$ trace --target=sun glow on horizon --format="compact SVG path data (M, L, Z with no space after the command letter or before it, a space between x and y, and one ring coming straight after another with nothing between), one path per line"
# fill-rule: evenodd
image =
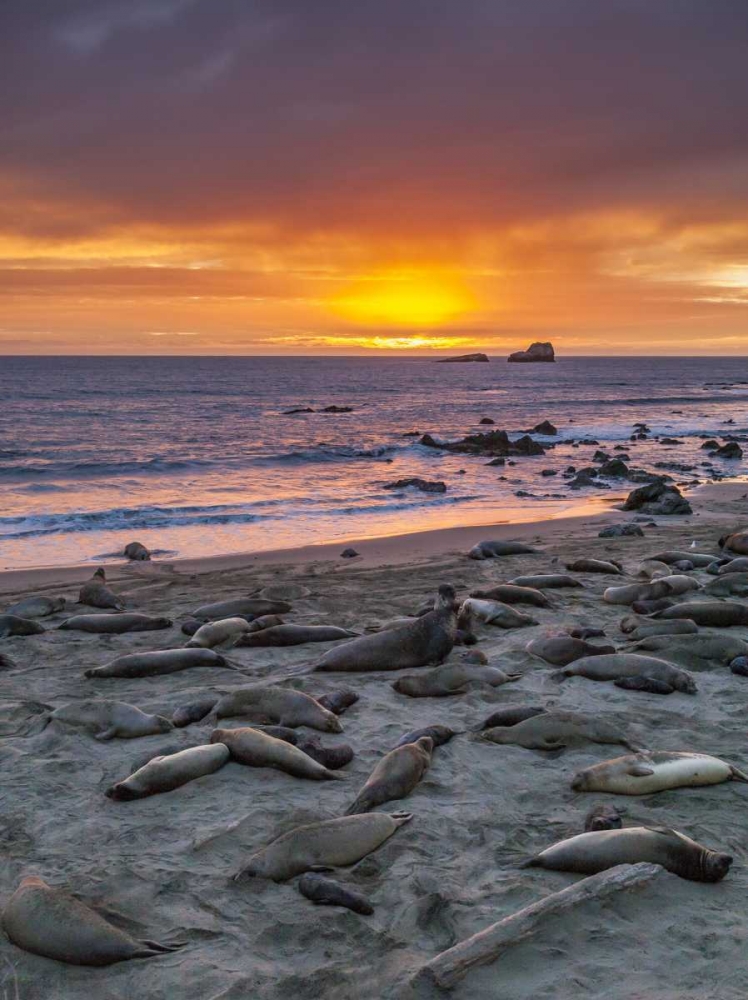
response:
M449 323L475 309L476 303L473 294L452 276L430 275L390 272L365 280L357 281L330 301L331 310L340 317L356 324L369 326L382 325L403 328L432 328ZM431 338L426 338L426 344L408 344L402 346L431 346Z

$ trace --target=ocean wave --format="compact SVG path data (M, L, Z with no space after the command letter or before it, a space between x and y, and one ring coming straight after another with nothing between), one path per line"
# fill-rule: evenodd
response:
M383 458L388 457L396 451L400 451L409 446L381 445L367 448L341 445L331 445L319 444L311 448L265 456L260 456L254 459L252 463L257 465L283 463L291 464L318 463L342 461L358 458Z
M21 480L36 478L83 478L152 475L160 475L188 471L200 471L223 463L200 459L176 460L157 457L144 461L108 462L104 461L76 462L50 462L44 465L13 465L0 468L0 480Z

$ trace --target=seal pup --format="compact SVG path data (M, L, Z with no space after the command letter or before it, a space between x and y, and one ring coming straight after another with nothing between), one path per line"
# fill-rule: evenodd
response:
M604 629L588 626L567 627L566 633L573 638L578 639L587 640L591 638L599 638L606 637L606 633Z
M176 649L145 652L123 655L102 666L86 670L83 676L87 678L103 678L120 677L131 678L166 675L191 668L204 667L229 667L223 656L207 648Z
M216 729L211 733L210 744L219 743L228 747L232 759L239 763L253 767L268 767L283 771L291 776L313 780L343 780L344 776L329 770L292 744L276 738L261 730L248 727L233 729Z
M559 666L565 666L574 661L583 657L616 653L616 648L611 645L600 646L566 635L539 637L532 640L525 646L525 651L549 663Z
M272 614L268 614L254 618L251 616L237 616L244 617L248 620L249 627L248 632L255 632L272 627L285 624L283 618L278 615Z
M625 677L646 677L665 682L677 691L689 694L696 694L696 684L692 677L685 671L661 659L629 653L618 653L614 654L582 658L553 674L554 678L560 681L573 676L580 676L595 681L613 681Z
M492 600L484 600L473 598L467 598L462 605L462 611L474 620L506 629L526 627L538 624L537 620L523 613L508 605Z
M84 583L79 592L78 603L104 609L124 610L124 602L106 586L106 575L103 567L99 567L90 579Z
M510 744L536 750L555 750L590 742L602 744L620 744L636 752L640 750L619 729L601 719L569 711L550 710L511 726L487 728L476 736L476 740L500 744Z
M612 560L602 560L591 558L581 558L565 564L567 570L574 572L587 573L596 573L614 575L621 575L622 571L622 566L619 562Z
M460 731L456 731L447 726L438 724L425 727L408 733L401 737L393 748L393 750L411 743L415 743L420 739L424 737L428 737L432 740L433 748L443 745L450 741L455 735L459 735L465 732L464 730Z
M214 695L202 698L177 708L172 715L172 722L175 727L181 728L201 720L210 714L219 699L219 695Z
M374 812L341 817L300 826L282 835L252 856L245 867L234 876L234 881L243 882L252 877L267 878L277 882L285 881L304 872L354 864L378 848L402 826L412 820L412 814L405 812L384 813Z
M192 648L196 647L209 648L228 642L235 645L240 637L249 630L249 624L244 618L234 617L209 622L201 626L192 636L186 644L186 648Z
M357 637L358 633L347 629L324 625L312 626L293 624L281 624L255 631L249 630L248 634L242 635L236 641L235 646L262 647L279 647L294 646L309 643L337 641L341 639Z
M508 674L497 668L478 665L474 666L463 662L443 665L425 673L406 675L392 683L392 688L399 693L412 697L440 697L464 693L471 684L497 686L520 679L521 674Z
M213 773L222 767L230 758L230 749L220 742L212 745L203 745L186 749L167 755L154 757L147 763L125 779L112 785L105 793L108 798L118 801L129 801L173 790L197 778Z
M614 681L614 685L621 689L639 691L663 695L668 695L674 692L675 688L663 681L650 677L644 676L621 677Z
M202 620L209 621L247 615L256 618L264 615L273 614L281 615L291 610L291 605L286 601L270 600L254 597L243 597L201 606L192 613L192 617Z
M271 685L256 685L235 689L224 695L217 701L212 710L216 719L252 715L266 717L279 724L293 728L304 726L325 732L340 733L344 730L337 716L325 708L309 695L297 690Z
M669 598L659 598L661 599L646 601L635 601L631 606L633 613L640 615L652 615L656 612L670 607L674 605L675 601Z
M718 542L720 549L727 550L744 556L748 555L748 531L743 530L721 537Z
M64 609L66 602L64 597L55 598L41 597L26 598L6 609L6 614L28 619L47 617Z
M524 705L510 705L493 712L482 724L477 731L498 727L510 727L547 711L544 706Z
M632 827L583 833L555 844L527 862L521 867L535 867L591 875L619 865L646 862L662 865L665 869L685 879L704 882L716 882L725 877L732 863L732 857L706 848L677 831L661 827Z
M728 602L705 602L698 602L678 604L657 612L653 615L658 619L690 619L700 626L715 627L719 628L748 625L748 609L745 605Z
M346 671L393 670L425 666L432 663L441 663L451 651L454 645L457 623L454 587L442 584L439 589L431 612L397 629L359 637L327 651L313 667L313 671Z
M409 795L419 783L430 766L434 744L431 737L425 736L412 743L407 743L392 750L379 761L354 801L346 811L346 815L351 815L368 812L389 801L403 798Z
M571 588L583 588L584 584L580 581L570 576L562 574L538 574L540 575L520 576L508 581L512 585L542 590L548 588L552 589Z
M658 622L642 620L634 616L628 616L623 618L619 626L622 632L627 635L628 642L634 642L656 636L672 636L693 635L698 632L698 625L689 619L675 619L667 621Z
M178 950L184 943L165 945L150 941L140 941L113 925L93 909L62 890L52 888L36 875L23 878L3 910L2 926L9 939L17 946L28 952L69 964L88 966L105 966L125 960L150 957Z
M512 555L537 553L539 550L523 543L512 541L490 540L478 543L469 550L467 557L476 560L482 560Z
M337 770L347 765L355 755L352 747L347 744L340 744L330 747L323 746L317 737L304 734L288 727L278 726L258 726L252 727L268 735L292 745L329 770Z
M107 741L116 737L128 739L169 732L173 727L172 722L162 716L147 714L135 706L121 701L88 699L61 706L50 713L49 720L90 731L98 741Z
M129 632L159 630L169 628L173 624L170 619L163 617L154 617L144 614L129 612L131 613L77 615L67 619L57 627L62 630L78 630L96 634L123 634Z
M0 638L4 638L12 636L25 636L44 633L44 627L37 622L30 619L26 619L12 614L0 614Z
M343 688L320 697L317 700L320 705L337 715L343 714L346 710L359 701L359 695L353 690Z
M331 879L325 877L319 874L307 873L301 877L298 887L301 894L317 905L340 906L362 915L370 915L374 913L374 909L370 902L363 895L352 890Z
M140 542L134 541L126 545L123 553L124 557L131 561L150 561L151 557L150 551Z
M682 787L693 787L717 784L733 779L748 782L748 776L737 768L711 755L689 752L641 751L633 755L618 757L587 768L574 775L571 785L573 792L597 791L628 795L642 795Z
M603 804L595 804L588 812L585 818L584 828L585 832L590 832L622 828L622 815L620 810L614 806Z

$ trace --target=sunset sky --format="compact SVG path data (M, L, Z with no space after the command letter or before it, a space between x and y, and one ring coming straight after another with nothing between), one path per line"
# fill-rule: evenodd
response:
M748 0L78 0L2 0L0 18L0 354L247 354L508 352L550 338L559 354L748 354Z

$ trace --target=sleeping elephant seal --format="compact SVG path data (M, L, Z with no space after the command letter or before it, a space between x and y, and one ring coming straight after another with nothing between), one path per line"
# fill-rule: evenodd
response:
M329 770L295 746L258 729L243 727L235 729L215 729L211 734L210 743L224 745L229 749L232 759L239 763L253 767L268 767L277 769L295 777L313 780L344 780L343 776Z
M724 597L737 596L742 597L748 595L748 572L736 572L717 577L704 586L702 593L711 597Z
M588 573L597 573L615 575L620 575L622 572L622 567L620 563L612 560L602 560L591 558L581 558L566 564L566 569L573 572Z
M432 741L434 748L445 744L451 740L455 735L460 735L465 730L456 731L447 726L438 724L425 727L405 734L395 745L393 749L412 743L416 743L420 739L424 737L429 737Z
M689 619L677 619L659 622L643 620L633 616L627 616L622 619L619 627L623 633L627 635L628 641L633 642L655 636L669 636L692 635L698 633L698 625Z
M504 604L526 604L538 607L550 607L550 600L539 590L527 587L521 587L508 584L501 584L486 590L471 591L470 598L476 598L497 601Z
M631 605L640 601L651 601L673 596L678 596L691 590L699 590L699 583L691 577L679 575L674 575L659 578L649 583L634 584L618 587L607 588L603 594L603 599L606 603L621 605Z
M397 747L385 755L376 766L352 804L346 811L346 815L351 815L368 812L389 801L403 798L410 794L419 783L430 766L434 745L431 737L421 737L416 742Z
M12 614L0 614L0 638L12 636L25 636L44 633L44 627L37 622L30 619L26 619Z
M106 920L97 912L64 891L52 888L37 876L26 876L8 901L2 916L2 926L9 939L17 946L28 952L69 964L88 966L105 966L125 960L149 957L178 950L183 944L164 945L149 941L139 941Z
M477 735L476 739L497 744L509 744L537 750L554 750L591 743L622 745L637 752L640 748L632 744L623 732L601 719L573 712L557 710L550 710L511 726L489 728Z
M540 706L526 705L511 705L497 710L488 717L479 728L478 731L496 727L512 727L526 720L539 715L547 711L544 707Z
M168 732L172 730L173 724L163 716L146 714L135 706L119 701L90 699L68 704L52 711L49 717L50 721L54 721L92 732L96 740L106 741L116 737L129 739Z
M308 899L319 905L340 906L362 915L371 915L375 912L373 907L366 897L333 880L316 873L302 875L298 885L300 893Z
M607 682L627 677L646 677L665 682L674 689L689 694L696 694L696 685L692 677L685 671L661 659L629 653L618 653L584 658L574 662L553 675L557 680L579 676L595 681Z
M457 624L454 587L447 585L440 585L433 611L397 629L359 637L327 651L313 667L314 671L355 671L394 670L419 667L442 662L454 646Z
M411 820L412 814L403 812L387 813L375 812L342 817L301 826L282 835L250 858L248 863L233 879L239 883L253 877L267 878L277 882L285 881L306 871L327 867L350 866L378 848L396 832L398 828Z
M67 619L58 626L60 630L78 630L96 634L122 634L130 632L167 629L173 624L170 619L163 617L155 617L138 613L120 613L118 614L103 614L77 615Z
M584 833L557 843L527 862L523 867L535 867L591 875L619 865L646 862L662 865L665 869L685 879L703 882L716 882L725 877L732 863L732 857L706 848L677 831L660 827L633 827Z
M729 575L735 573L748 573L748 557L739 557L732 559L727 562L718 566L717 575L720 576Z
M150 561L151 557L150 551L140 542L135 541L127 544L124 550L124 557L131 561Z
M658 611L672 607L676 602L670 598L661 598L657 600L641 601L635 601L631 606L632 611L636 614L641 615L651 615Z
M320 705L337 715L343 714L346 710L359 701L359 695L353 690L343 688L320 697L317 700Z
M238 617L244 617L248 619L249 627L248 632L254 632L284 624L283 618L276 614L268 614L257 617L239 615Z
M129 801L173 790L197 778L213 773L222 767L230 759L230 751L225 745L218 743L214 745L203 745L186 749L164 756L155 756L124 780L113 784L105 793L108 798L118 801Z
M742 530L726 536L721 537L718 544L720 548L742 555L748 555L748 531Z
M615 807L605 804L597 804L590 809L585 818L584 832L590 832L622 828L622 818L621 811Z
M575 773L571 786L574 792L598 791L628 795L642 795L682 787L694 787L717 784L732 779L748 782L748 776L733 766L716 757L699 753L659 751L641 751L633 755L614 758Z
M538 550L523 543L512 541L491 540L478 543L469 550L468 557L477 560L482 560L506 556L521 554L530 554L538 552Z
M238 616L251 616L255 618L270 614L282 614L291 610L291 605L285 601L271 600L249 597L243 597L201 606L192 613L192 617L206 621L213 621Z
M549 663L559 666L565 666L574 661L583 657L616 653L616 648L611 645L600 646L566 635L539 637L530 641L525 647L526 652L538 657Z
M461 610L461 621L463 616L467 616L472 620L496 626L500 628L509 629L533 626L538 624L537 620L519 611L515 608L497 601L468 598L463 603Z
M358 633L343 628L321 625L280 624L257 631L249 630L248 634L243 635L236 641L236 646L259 647L279 647L294 646L308 643L337 641L341 639L357 637Z
M338 744L327 748L321 744L318 737L301 733L292 728L280 726L262 726L258 725L253 728L277 739L290 744L298 749L329 770L337 770L347 765L355 756L353 748L346 744Z
M172 718L172 722L175 727L182 728L194 722L200 721L210 713L219 700L220 695L216 695L208 696L179 707L173 713Z
M520 576L508 581L512 585L542 590L548 588L552 589L571 588L583 588L584 584L580 581L570 576L562 574L541 574L530 576Z
M233 617L209 622L201 626L192 636L186 644L186 648L200 647L209 649L229 641L235 644L242 635L249 631L249 623L242 617Z
M79 592L78 603L104 609L123 610L124 602L106 586L106 575L103 567L99 567L90 579L84 583Z
M654 614L657 619L690 619L700 626L714 627L719 628L748 625L748 607L744 605L730 602L695 602L677 604Z
M494 687L519 679L519 674L510 675L497 668L461 663L445 664L427 672L403 676L392 684L393 689L410 697L440 697L463 693L471 684L485 684Z
M642 651L664 657L684 668L699 670L709 669L710 664L727 665L737 656L748 655L748 644L744 640L724 635L703 633L698 635L676 636L650 636L639 641L634 648L637 652Z
M650 556L648 559L662 562L668 565L673 565L679 562L691 562L695 568L705 568L713 562L718 557L714 555L708 554L698 553L694 551L667 551Z
M647 676L632 676L618 678L614 681L614 685L619 688L625 690L630 690L656 694L665 696L673 693L676 689L664 681Z
M325 708L309 695L297 690L270 685L256 685L248 687L237 688L221 697L212 710L217 719L229 717L258 716L268 718L277 723L292 728L304 726L326 732L341 733L343 728L337 716Z
M83 673L86 678L104 678L119 677L132 678L164 675L198 667L226 667L226 662L222 656L210 649L199 648L185 649L162 650L130 654L119 657L100 667L88 669Z
M47 617L64 609L66 603L65 598L28 597L6 609L6 614L28 619Z

